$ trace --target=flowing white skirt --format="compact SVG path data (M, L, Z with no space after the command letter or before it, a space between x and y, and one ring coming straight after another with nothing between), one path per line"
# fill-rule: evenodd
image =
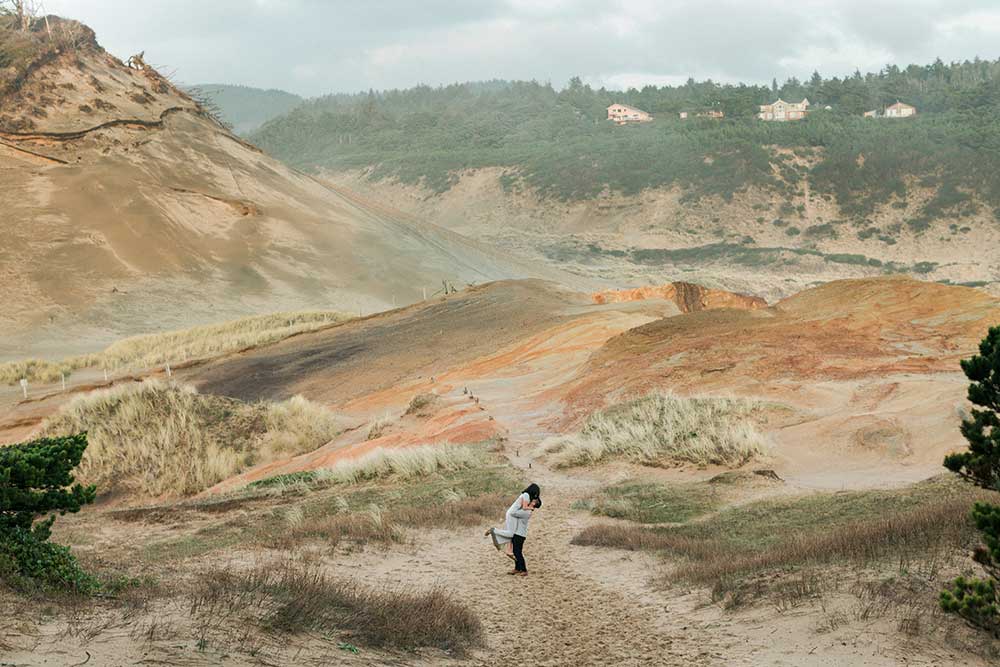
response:
M492 528L490 532L493 543L497 550L505 548L512 540L514 533L514 526L516 519L509 514L506 514L506 523L504 528Z

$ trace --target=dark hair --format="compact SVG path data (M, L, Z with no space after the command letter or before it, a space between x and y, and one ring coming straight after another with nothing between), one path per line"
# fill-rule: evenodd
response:
M540 500L540 488L536 483L532 483L521 492L523 493L527 493L530 500Z
M533 499L533 500L535 504L535 509L537 509L541 507L542 506L542 502L540 497L537 497Z

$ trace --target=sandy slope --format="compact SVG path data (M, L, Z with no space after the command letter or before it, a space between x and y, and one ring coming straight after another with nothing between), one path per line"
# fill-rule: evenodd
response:
M0 124L0 236L0 286L6 297L0 317L0 360L43 354L55 356L94 348L130 334L169 329L267 311L325 308L367 313L417 301L449 281L457 287L503 278L534 277L562 280L587 290L598 283L512 259L492 248L440 227L393 215L390 210L346 196L267 157L214 122L198 104L150 70L131 70L104 52L94 42L35 69L17 94L2 101L9 125Z
M688 249L724 243L752 251L766 247L816 251L826 255L855 255L909 267L919 262L936 262L933 272L914 276L937 280L990 282L994 291L1000 287L996 248L1000 246L1000 233L988 205L971 218L937 220L929 231L914 234L905 223L917 217L929 194L918 182L907 182L910 204L901 210L886 202L863 222L851 222L830 198L810 189L808 178L791 188L796 194L782 195L750 188L727 201L717 196L689 202L679 188L653 188L631 196L608 192L583 201L565 201L501 187L502 168L486 168L460 172L453 187L442 194L389 180L370 181L362 171L340 171L323 175L328 182L388 203L421 218L578 273L604 278L619 286L638 286L683 280L739 292L749 292L774 301L821 282L843 278L881 275L883 269L858 263L843 263L788 251L763 260L748 253L742 262L693 254L680 261L633 262L627 256L632 249ZM836 234L809 234L806 229L832 224ZM882 230L879 235L858 236L868 226ZM883 234L892 237L891 245L879 239ZM780 206L783 202L793 207L791 214ZM792 158L805 169L802 158ZM789 234L792 227L802 233Z
M711 603L707 591L657 583L671 566L650 555L571 546L572 536L598 519L573 506L603 486L638 474L634 467L616 464L590 470L553 471L535 456L543 438L575 427L583 413L628 395L665 387L688 393L735 393L767 398L787 407L782 417L766 425L773 451L753 465L774 468L787 482L765 493L805 493L813 489L884 488L939 474L941 454L959 444L956 427L965 384L954 364L972 351L986 326L1000 320L1000 303L979 291L897 279L831 283L768 308L705 310L682 314L675 301L658 300L595 304L591 297L539 282L500 282L183 370L182 375L206 389L251 398L279 397L302 391L363 424L369 416L389 413L395 420L384 437L368 442L359 428L309 454L251 471L211 491L223 491L267 475L326 466L377 446L476 441L491 433L504 436L503 451L524 476L542 484L545 506L533 520L526 552L531 575L523 579L506 576L509 562L493 550L479 528L465 531L432 530L415 535L413 545L381 550L321 552L324 565L333 574L391 586L444 587L471 605L486 627L486 646L458 664L576 665L608 660L637 665L776 665L826 667L843 665L986 664L941 639L941 633L962 634L958 625L910 636L899 630L906 618L893 610L873 610L847 585L816 600L728 612ZM32 640L52 665L80 662L85 649L108 660L156 660L173 664L240 664L165 638L139 641L128 624L104 628L92 639L82 630L65 640L65 627L54 619L36 640L23 637L25 649L4 659L31 665ZM95 544L143 543L210 526L219 516L124 525L86 513L61 524L94 536ZM434 650L402 656L367 650L357 659L314 637L298 637L285 648L303 664L443 664L452 661ZM687 468L641 472L663 482L703 480L718 471ZM439 404L425 416L402 415L412 395L429 391L439 394ZM218 559L241 559L246 555L237 547L218 553ZM840 575L850 583L858 574L847 570ZM751 488L747 501L765 492ZM267 511L264 504L240 511Z
M689 395L745 395L783 405L784 416L769 423L767 464L801 488L863 488L911 482L940 473L941 456L963 444L958 429L967 385L957 362L972 353L989 326L1000 321L1000 303L980 291L897 278L834 282L763 309L751 301L744 311L726 307L680 314L674 301L654 300L587 305L568 293L540 283L497 283L442 301L347 325L185 371L183 376L206 391L246 398L283 398L298 392L335 408L361 426L374 417L400 417L413 396L431 391L445 400L433 420L400 419L385 437L366 442L362 427L309 454L245 473L234 484L268 475L327 466L380 446L395 447L434 442L471 442L496 434L533 442L572 430L594 410L659 388ZM476 410L487 411L496 421L490 422Z

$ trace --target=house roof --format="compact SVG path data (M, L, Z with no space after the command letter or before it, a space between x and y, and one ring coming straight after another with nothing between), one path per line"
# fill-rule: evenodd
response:
M762 108L766 106L773 106L779 103L794 105L801 105L808 106L811 104L807 98L803 98L800 102L796 103L792 103L785 101L780 97L772 103L764 105L761 105Z
M915 107L911 105L901 102L898 100L894 103L886 108L911 108L915 109Z
M634 111L643 113L647 113L647 112L632 106L620 103L614 103L608 107L608 111L616 107L620 107L630 111Z

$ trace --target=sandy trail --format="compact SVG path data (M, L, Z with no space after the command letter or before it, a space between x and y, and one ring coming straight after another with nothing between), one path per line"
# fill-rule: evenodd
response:
M613 580L598 580L596 571L588 571L569 541L585 526L585 517L571 511L571 504L584 496L591 485L585 480L571 479L535 465L529 475L543 487L543 498L548 501L534 519L525 548L529 571L528 577L497 577L498 573L511 569L509 561L495 552L480 540L463 539L461 546L453 545L462 562L455 565L466 573L460 586L469 588L469 597L456 590L465 599L472 601L485 627L489 649L478 656L474 663L558 665L586 664L601 656L629 665L700 664L673 650L671 638L656 631L653 617L632 599L618 591Z
M709 638L685 619L680 627L664 627L664 610L641 573L649 573L655 558L647 555L570 546L571 539L593 520L587 513L572 510L573 503L588 496L601 486L596 480L566 476L536 463L513 455L519 445L509 443L510 461L541 486L545 505L532 520L524 552L530 574L526 577L506 576L513 563L494 550L480 528L458 533L451 531L435 531L418 538L418 550L392 553L376 565L370 557L361 557L350 565L340 562L340 570L355 568L370 582L392 586L418 587L441 586L471 607L484 625L486 646L460 662L467 664L585 665L609 658L622 665L717 665L721 655L713 650L720 637ZM502 508L498 508L497 525L502 521Z

